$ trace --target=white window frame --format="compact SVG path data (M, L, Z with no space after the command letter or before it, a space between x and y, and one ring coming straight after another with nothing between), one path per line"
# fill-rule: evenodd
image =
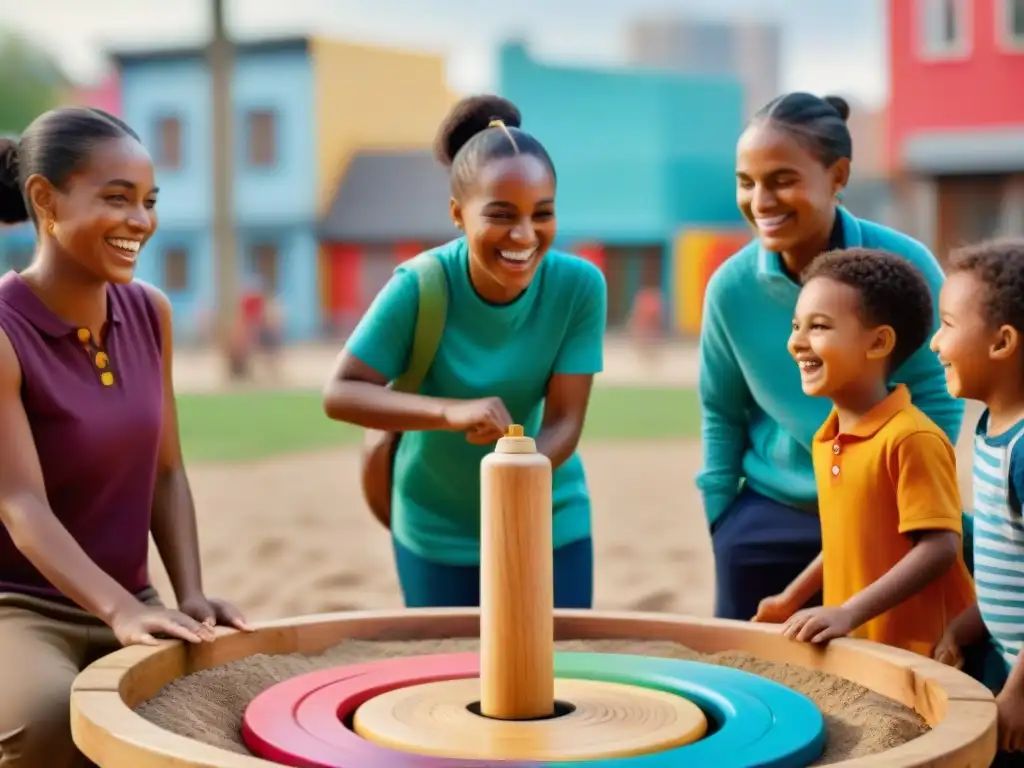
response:
M916 42L920 58L930 61L964 59L970 57L972 50L973 24L973 0L916 0ZM953 3L956 22L956 39L951 43L938 40L936 33L942 23L942 16L945 12L948 3Z
M1024 16L1024 0L995 0L995 22L996 26L995 37L998 47L1003 51L1015 53L1024 53L1024 30L1021 34L1014 36L1012 28L1012 11L1015 3L1020 4L1020 11Z

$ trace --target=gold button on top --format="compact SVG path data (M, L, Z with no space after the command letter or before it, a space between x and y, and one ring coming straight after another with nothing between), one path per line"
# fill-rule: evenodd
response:
M832 475L834 476L838 476L840 472L840 468L838 466L834 465L833 464L832 471Z
M89 342L91 338L91 332L86 328L80 328L77 332L77 336L80 342L85 343Z
M108 371L106 371L101 374L100 379L103 385L108 387L114 385L114 374Z
M832 445L834 455L838 455L840 452L840 446L838 442L837 442Z
M99 369L103 369L107 368L109 361L108 356L103 352L98 352L95 357L95 364Z

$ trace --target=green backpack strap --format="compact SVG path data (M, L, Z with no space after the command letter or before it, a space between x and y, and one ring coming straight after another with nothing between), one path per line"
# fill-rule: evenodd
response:
M413 393L418 391L432 363L442 336L446 319L448 294L447 278L442 263L434 254L428 251L405 262L400 266L417 272L419 287L419 296L417 317L408 368L392 383L392 388L398 391Z

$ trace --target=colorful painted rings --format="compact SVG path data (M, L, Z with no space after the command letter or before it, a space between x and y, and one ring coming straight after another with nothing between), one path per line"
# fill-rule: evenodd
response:
M823 717L811 701L795 691L762 677L731 668L685 661L623 654L556 653L555 678L616 684L665 693L691 701L706 714L709 734L697 741L647 754L586 760L586 765L626 768L664 768L681 765L721 768L789 768L811 764L822 752L825 736ZM388 691L479 676L479 658L474 652L394 659L325 670L292 678L261 693L249 704L242 724L245 743L256 755L285 765L324 768L388 768L398 764L412 768L465 768L495 764L498 760L420 755L383 746L358 735L349 724L364 704ZM580 761L536 760L500 760L502 766L577 766ZM452 755L458 751L458 743L453 743Z

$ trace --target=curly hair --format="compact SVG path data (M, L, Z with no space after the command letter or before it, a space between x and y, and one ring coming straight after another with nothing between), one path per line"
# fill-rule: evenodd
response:
M553 161L539 140L521 129L522 121L520 111L510 100L494 95L479 95L464 98L454 105L439 127L434 142L434 155L442 165L451 169L452 193L460 198L485 163L491 160L521 154L531 155L541 160L551 170L552 178L556 178Z
M980 298L986 320L994 327L1009 325L1024 334L1024 239L1008 239L989 240L956 249L950 255L947 273L966 272L973 274L984 287L985 295Z
M860 294L863 320L870 325L890 325L895 333L896 341L890 360L890 371L896 370L928 340L934 326L934 304L930 288L922 272L906 258L885 251L866 248L850 248L826 253L813 260L801 276L804 285L814 278L827 278L852 287Z

